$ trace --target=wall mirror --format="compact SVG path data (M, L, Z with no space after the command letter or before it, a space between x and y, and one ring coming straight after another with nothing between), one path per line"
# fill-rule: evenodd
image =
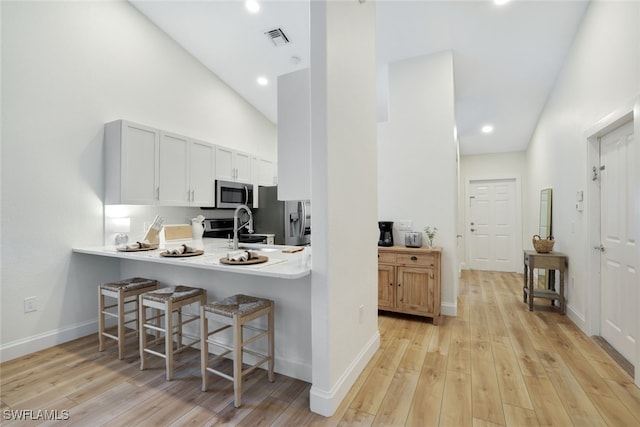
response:
M541 238L544 239L552 235L552 188L541 189L540 196L539 227L538 233ZM547 289L549 286L549 275L550 271L538 269L538 284L540 288Z
M552 235L552 188L541 189L540 198L539 232L538 233L542 239Z

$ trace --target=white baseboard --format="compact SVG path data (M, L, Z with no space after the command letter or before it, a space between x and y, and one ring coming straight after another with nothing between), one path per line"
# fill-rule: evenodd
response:
M38 351L92 334L98 332L97 319L61 328L56 329L32 336L10 342L0 346L0 362L4 362L10 360Z
M352 386L380 346L380 337L379 330L375 333L341 376L334 386L329 390L321 390L313 384L310 391L310 407L311 411L327 417L332 416Z
M588 336L593 335L589 330L588 325L585 318L583 314L577 312L571 305L567 305L567 317L581 330Z
M97 319L67 327L53 330L29 337L13 341L0 346L0 363L20 357L92 334L97 334ZM311 382L311 367L308 362L277 358L275 365L275 372L304 381ZM200 348L196 344L195 348ZM257 359L253 363L257 362Z
M441 315L451 316L452 317L456 317L457 315L457 304L451 303L441 303Z

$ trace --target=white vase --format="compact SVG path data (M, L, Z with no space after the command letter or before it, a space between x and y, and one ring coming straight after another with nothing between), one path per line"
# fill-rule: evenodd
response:
M195 240L201 240L203 236L204 230L204 228L202 224L197 222L192 222L192 239Z

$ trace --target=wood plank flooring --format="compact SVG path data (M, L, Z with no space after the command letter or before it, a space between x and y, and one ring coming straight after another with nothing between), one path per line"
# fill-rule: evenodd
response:
M553 311L546 300L536 300L536 310L531 313L522 301L522 276L518 274L465 271L462 279L457 318L444 317L439 327L428 320L409 316L380 314L381 347L359 377L333 417L325 418L308 411L310 384L280 375L273 384L268 382L264 370L254 371L245 382L242 408L233 408L233 390L230 382L212 377L210 391L200 392L199 354L195 351L183 352L176 360L175 380L165 381L162 359L150 358L152 368L141 372L135 352L122 361L118 360L115 345L109 346L105 352L97 352L97 338L93 335L4 363L0 367L0 404L2 425L153 426L220 425L269 426L579 426L640 426L640 391L629 376L591 339L585 336L568 318ZM35 418L38 410L57 411L58 420L11 420L11 411L32 410Z

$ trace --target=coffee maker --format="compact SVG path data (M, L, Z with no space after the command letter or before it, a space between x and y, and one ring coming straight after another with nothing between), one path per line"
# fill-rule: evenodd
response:
M393 221L379 221L380 236L379 237L378 246L383 246L388 247L394 245L393 238Z

